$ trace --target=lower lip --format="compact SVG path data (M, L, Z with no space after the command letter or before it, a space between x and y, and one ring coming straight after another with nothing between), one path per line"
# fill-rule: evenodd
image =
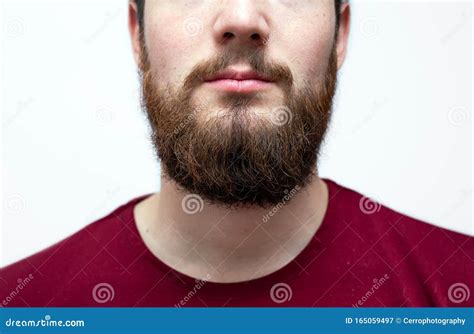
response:
M273 83L265 81L252 79L245 80L223 79L218 79L220 80L208 81L205 83L216 89L228 92L249 93L260 91L269 88Z

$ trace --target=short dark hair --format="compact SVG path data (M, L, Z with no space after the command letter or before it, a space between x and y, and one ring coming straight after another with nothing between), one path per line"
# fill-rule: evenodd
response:
M144 10L145 0L133 0L136 2L137 6L137 11L139 26L140 31L143 32L144 16ZM335 0L336 16L336 27L340 26L339 25L339 20L341 4L347 1L348 0Z

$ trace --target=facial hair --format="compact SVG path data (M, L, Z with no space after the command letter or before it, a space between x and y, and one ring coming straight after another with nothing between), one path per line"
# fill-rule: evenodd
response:
M197 64L186 78L181 87L160 87L148 58L146 48L142 46L142 62L140 75L142 91L142 104L150 123L153 143L157 156L161 161L163 176L175 182L184 192L196 194L210 203L230 207L257 207L267 208L278 204L291 190L305 187L315 177L318 156L330 119L334 95L337 83L337 60L334 47L322 78L304 83L297 89L289 66L267 60L263 51L243 52L221 52L211 59ZM270 78L281 87L284 93L284 103L268 107L269 115L265 117L252 113L252 102L259 99L258 93L254 96L231 94L225 95L226 109L219 116L205 117L218 106L212 105L196 105L193 101L193 93L196 87L204 83L202 79L216 74L242 59L252 67L253 71Z

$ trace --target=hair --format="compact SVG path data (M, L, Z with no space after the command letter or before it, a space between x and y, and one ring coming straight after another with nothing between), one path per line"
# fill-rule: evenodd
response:
M144 22L144 12L145 0L134 0L137 5L138 18L139 26L140 31L143 32ZM347 2L347 0L335 0L336 16L336 28L338 28L339 24L339 20L341 4L345 2Z
M268 210L288 200L288 195L309 184L317 170L317 159L329 124L337 79L337 55L334 44L327 68L317 80L322 84L318 86L306 81L302 87L295 88L292 72L288 65L267 59L264 48L253 50L245 49L240 53L225 48L217 52L214 57L196 64L179 89L170 91L157 85L156 74L149 62L145 61L141 75L142 105L151 126L151 139L165 178L176 183L180 189L200 196L204 200L228 209L261 207ZM202 82L202 78L213 76L240 59L245 59L255 71L276 80L284 93L283 107L277 107L269 114L251 110L252 96L225 95L222 100L225 111L210 116L207 104L194 103L192 96L195 88Z

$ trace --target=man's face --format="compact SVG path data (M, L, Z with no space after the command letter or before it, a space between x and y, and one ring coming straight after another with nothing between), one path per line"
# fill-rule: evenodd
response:
M317 155L328 124L336 82L338 59L335 37L336 21L334 0L266 0L146 0L144 15L144 34L136 54L142 73L143 104L152 126L154 143L165 174L186 190L202 196L210 201L232 205L256 204L263 206L277 204L294 186L303 186L309 182L315 171Z

